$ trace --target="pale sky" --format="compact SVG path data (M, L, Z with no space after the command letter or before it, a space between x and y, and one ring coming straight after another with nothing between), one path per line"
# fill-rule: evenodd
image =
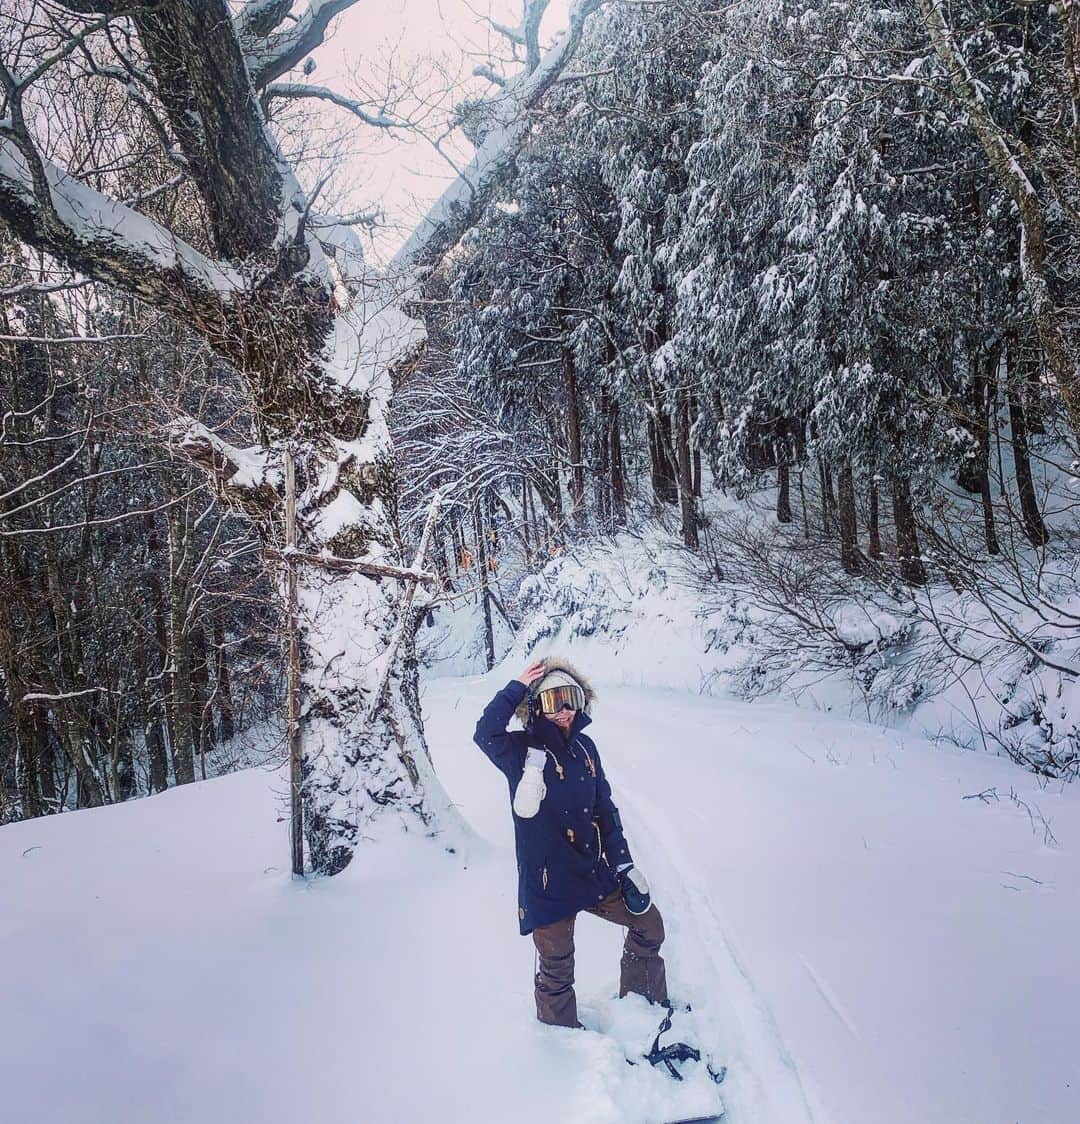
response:
M307 81L356 97L358 85L385 90L388 61L404 85L419 85L435 103L424 126L436 135L445 129L446 111L457 98L440 93L452 79L460 92L479 96L493 89L486 81L470 77L473 67L491 53L508 57L507 42L486 24L485 16L505 25L517 25L521 16L521 0L364 0L338 17L332 38L314 54L316 69ZM364 240L373 260L388 260L453 176L452 170L428 142L415 136L372 129L344 110L328 107L320 116L331 142L339 147L328 201L342 210L381 205L391 226ZM552 0L542 28L542 41L546 43L565 26L570 0ZM459 133L448 141L449 151L459 164L467 160L471 148ZM289 80L306 81L296 72ZM413 71L418 64L423 72L417 78Z

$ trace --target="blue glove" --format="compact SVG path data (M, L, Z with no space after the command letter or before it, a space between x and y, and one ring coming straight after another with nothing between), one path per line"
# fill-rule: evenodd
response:
M621 888L623 900L631 914L638 915L647 912L651 904L649 885L643 873L636 866L622 867L617 873Z

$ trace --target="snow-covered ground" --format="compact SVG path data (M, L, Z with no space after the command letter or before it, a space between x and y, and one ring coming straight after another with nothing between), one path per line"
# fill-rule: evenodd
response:
M7 986L0 1009L0 1118L23 1124L280 1122L382 1124L397 1122L649 1124L703 1107L715 1087L691 1080L683 1090L653 1070L625 1065L624 1048L648 1046L655 1013L636 1000L615 1001L620 931L586 915L577 924L578 988L586 1033L543 1028L532 1018L532 942L517 935L512 831L504 780L470 741L476 714L513 666L488 677L429 680L424 704L436 766L476 835L453 851L387 821L343 876L310 884L290 880L280 777L256 769L120 806L15 824L0 830L0 949ZM1080 1118L1080 988L1071 959L1080 927L1080 789L1039 787L1036 778L998 757L933 746L914 737L784 705L738 702L669 689L607 685L602 674L594 731L635 853L665 916L671 991L693 1002L692 1030L730 1069L721 1092L732 1124L988 1124L1068 1124Z

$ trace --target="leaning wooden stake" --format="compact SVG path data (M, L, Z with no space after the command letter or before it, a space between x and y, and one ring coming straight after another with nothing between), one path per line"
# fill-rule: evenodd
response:
M297 561L294 556L296 545L296 505L294 460L291 448L285 452L285 487L286 509L285 531L287 571L287 615L288 651L287 674L287 719L290 779L291 828L290 832L293 876L303 876L304 872L301 752L300 709L300 647L299 634Z
M374 692L369 710L369 718L376 714L384 696L399 646L409 621L411 607L415 596L417 581L413 580L408 582L401 604L397 623L389 646L384 658L384 662L376 691ZM437 491L432 500L426 522L412 567L405 573L416 574L424 573L422 569L433 533L442 500L442 493Z

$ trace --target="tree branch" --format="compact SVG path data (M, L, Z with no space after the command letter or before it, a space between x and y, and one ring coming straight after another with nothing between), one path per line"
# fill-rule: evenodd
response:
M245 52L252 83L259 91L300 63L310 52L323 43L328 26L334 17L353 5L358 0L312 0L307 10L288 31L259 44L248 46Z
M234 20L234 26L241 41L256 37L264 38L272 33L287 17L295 0L250 0Z
M225 0L170 0L165 4L138 10L133 16L161 101L209 214L215 245L224 257L235 259L272 250L277 246L284 211L291 200L283 198L285 178L276 148L268 134L258 100L253 97L247 68Z
M490 64L477 65L473 70L473 75L485 79L494 85L505 88L506 84L506 80L496 72Z
M476 221L501 178L512 164L518 148L528 129L528 114L556 82L580 44L586 22L607 0L574 0L567 29L533 70L522 73L488 101L490 126L484 141L462 173L447 189L394 257L392 265L398 269L426 265L436 260L458 241L464 231Z
M326 87L309 85L301 83L276 83L267 87L264 95L265 99L282 98L294 99L313 98L328 101L348 111L365 123L371 126L384 129L404 129L409 127L408 122L379 113L372 113L359 102L336 92Z
M158 223L92 189L37 154L24 136L20 143L0 136L0 215L23 241L46 252L93 279L123 288L191 327L202 317L219 317L223 307L244 290L244 281L238 272L201 254ZM29 147L33 164L25 158Z
M111 16L116 12L118 5L110 0L55 0L58 6L77 14L84 15L104 15ZM119 7L130 10L138 0L125 0Z
M526 64L527 70L530 74L539 67L541 59L539 40L540 25L551 0L526 0L522 28L524 35L524 42L526 49Z
M439 582L436 574L417 568L405 568L373 563L365 560L340 557L327 551L315 554L294 549L283 551L268 547L264 552L265 557L274 561L296 562L320 567L332 572L345 573L361 573L371 577L386 577L429 585L435 585Z

